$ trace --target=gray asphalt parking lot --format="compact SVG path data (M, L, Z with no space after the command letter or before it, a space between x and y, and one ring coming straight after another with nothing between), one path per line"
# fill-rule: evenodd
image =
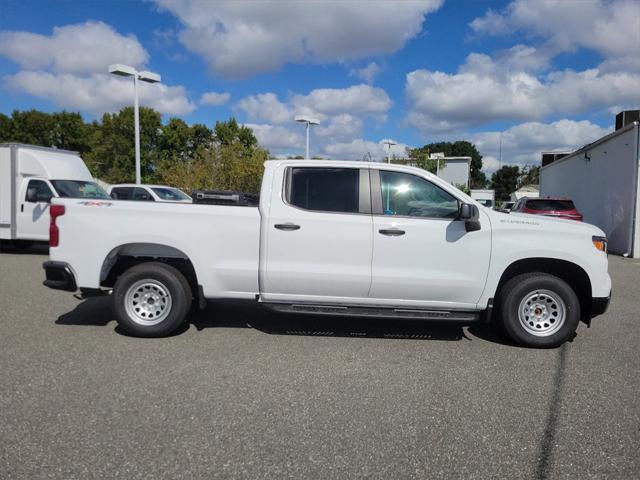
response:
M575 340L556 350L527 350L513 345L487 328L442 327L410 322L274 315L237 305L212 306L195 314L188 329L168 339L141 339L124 336L111 318L107 297L80 301L68 294L43 288L41 264L46 258L46 248L19 253L5 246L0 257L0 478L315 478L638 478L640 474L640 375L638 293L640 262L611 256L610 269L614 284L614 299L608 312L595 320L590 330L581 324Z

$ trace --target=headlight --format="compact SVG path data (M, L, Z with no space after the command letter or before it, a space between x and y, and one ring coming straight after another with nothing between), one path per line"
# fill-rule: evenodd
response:
M607 239L606 237L598 236L592 236L592 241L595 248L605 253L607 253Z

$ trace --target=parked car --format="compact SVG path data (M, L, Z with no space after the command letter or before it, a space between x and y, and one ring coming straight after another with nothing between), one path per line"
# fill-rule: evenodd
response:
M515 204L515 202L511 201L506 201L508 202L504 202L500 208L497 210L507 213L511 212Z
M0 144L0 240L11 240L18 246L27 246L35 241L49 241L49 206L51 198L59 197L93 199L109 199L108 195L93 179L83 160L76 152L23 144Z
M119 200L150 201L165 202L192 203L192 198L187 194L177 188L161 185L118 184L110 186L109 193L111 198Z
M607 308L611 291L604 233L593 225L541 217L532 222L525 215L507 214L484 208L467 195L436 176L418 168L377 163L299 160L275 160L266 162L258 206L159 204L152 206L147 202L80 202L55 198L51 211L53 232L49 261L44 264L47 287L92 295L109 293L116 316L123 329L137 336L167 336L184 324L193 302L201 306L223 299L257 301L277 311L304 314L332 314L420 320L467 324L490 321L493 313L514 341L532 347L555 347L572 337L580 319L588 322Z
M567 198L558 197L532 198L522 197L510 211L516 212L540 215L582 221L583 216L576 208L572 200Z

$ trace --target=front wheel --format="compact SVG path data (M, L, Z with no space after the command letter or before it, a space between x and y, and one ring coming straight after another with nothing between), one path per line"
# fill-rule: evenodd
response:
M118 278L114 287L112 297L114 313L120 326L130 334L143 337L160 337L170 335L185 322L191 304L192 294L189 284L182 273L172 266L157 262L147 262L131 268Z
M502 322L505 332L516 342L524 346L542 348L556 347L573 337L580 320L580 304L577 296L571 287L563 280L550 274L540 273L529 273L514 277L505 284L500 295L500 304L502 315Z

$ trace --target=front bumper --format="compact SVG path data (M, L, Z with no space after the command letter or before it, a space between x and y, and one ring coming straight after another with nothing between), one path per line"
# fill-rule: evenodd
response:
M54 261L48 261L43 263L43 268L45 271L46 279L42 284L53 289L75 292L77 289L76 281L73 273L70 267L67 263Z
M592 318L605 313L609 306L611 298L611 294L607 297L596 297L592 298L591 317Z

